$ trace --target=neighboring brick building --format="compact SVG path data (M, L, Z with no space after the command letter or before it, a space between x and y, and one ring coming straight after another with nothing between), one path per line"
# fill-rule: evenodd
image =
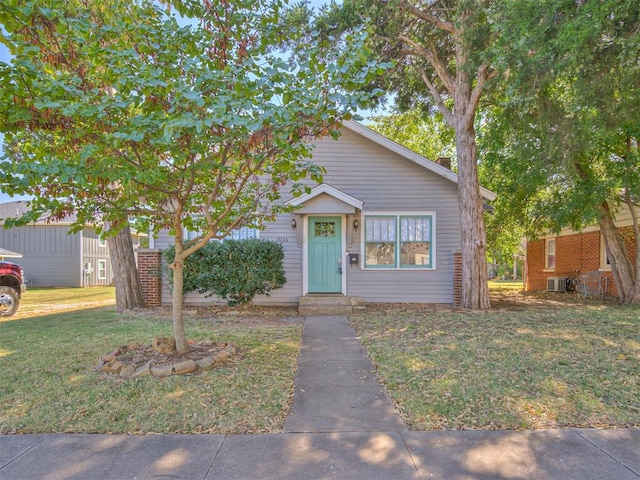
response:
M607 278L608 295L617 295L615 284L607 257L603 238L598 227L589 227L580 232L564 230L558 234L527 242L526 267L526 290L531 291L547 290L547 280L551 277L565 277L571 279L577 279L581 273L598 271L602 272L603 278ZM635 241L633 233L631 216L628 209L621 211L616 220L616 224L625 238L631 261L635 263Z

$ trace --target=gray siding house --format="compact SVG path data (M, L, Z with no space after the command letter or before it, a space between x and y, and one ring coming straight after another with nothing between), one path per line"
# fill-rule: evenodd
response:
M294 213L281 215L275 222L266 224L266 229L259 232L259 238L278 242L284 246L287 285L268 296L257 297L253 303L267 305L299 305L303 296L333 296L356 297L368 302L454 303L454 256L460 252L461 243L457 181L457 175L446 167L427 159L355 122L346 122L338 141L328 138L317 141L312 161L327 168L322 185L311 183L312 192L296 199L285 195L283 199L295 207ZM213 301L197 294L187 294L185 303L198 304L209 303ZM171 244L171 238L161 234L153 243L153 247L161 249ZM163 281L162 304L171 302L168 281ZM495 200L495 194L483 188L482 195L487 200Z
M24 271L29 287L79 287L105 285L110 285L113 277L109 251L105 240L100 238L93 227L89 225L75 233L70 233L70 227L74 219L70 217L64 221L49 221L43 218L37 222L22 227L4 228L4 219L20 217L28 210L28 201L21 200L0 204L0 247L21 253L22 257L18 262ZM134 245L139 244L139 237L134 235Z

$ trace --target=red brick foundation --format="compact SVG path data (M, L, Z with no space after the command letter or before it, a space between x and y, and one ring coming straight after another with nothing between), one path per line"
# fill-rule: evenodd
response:
M162 281L161 268L162 254L160 250L156 249L139 249L137 253L138 259L138 271L143 293L144 300L147 307L156 307L161 305L162 301L162 293L161 295Z
M454 307L459 307L462 302L462 254L459 252L453 252L453 303Z

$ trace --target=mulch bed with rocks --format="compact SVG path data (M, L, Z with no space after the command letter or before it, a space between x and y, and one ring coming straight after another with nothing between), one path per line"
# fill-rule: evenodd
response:
M96 366L96 370L111 375L116 375L121 378L138 378L147 376L164 377L175 375L197 374L214 368L224 363L237 354L237 349L234 345L223 342L200 341L196 342L190 341L188 351L184 353L175 352L175 342L169 338L155 338L152 344L140 345L132 345L120 347L102 357Z

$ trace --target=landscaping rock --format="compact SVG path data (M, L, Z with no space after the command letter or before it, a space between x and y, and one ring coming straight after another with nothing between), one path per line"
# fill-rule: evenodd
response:
M150 371L151 375L153 376L160 377L164 377L171 376L174 372L174 367L173 365L169 365L167 366L151 366Z
M198 370L198 365L192 360L187 360L174 365L175 374L185 374L192 373Z
M118 355L112 352L103 356L102 356L101 360L105 363L111 362L115 360L117 356Z
M100 358L95 368L96 370L113 375L118 375L122 378L138 378L146 376L166 377L174 374L181 375L196 373L211 370L216 366L227 361L238 353L234 345L224 342L217 342L203 341L196 343L192 341L190 343L193 350L184 355L161 353L160 350L171 349L175 344L172 338L156 337L151 345L128 345L120 348ZM144 350L150 355L143 366L140 361L140 354L145 355ZM129 353L136 350L142 350L139 352Z
M212 357L205 357L205 358L198 360L195 362L199 368L203 371L207 371L212 369L217 365L216 360Z
M137 378L149 376L151 375L150 369L151 367L151 362L148 363L140 367L136 370L134 372L131 376L131 378Z
M228 345L228 346L214 356L214 359L216 363L222 363L228 360L228 359L236 354L236 348L232 345Z
M176 346L175 339L168 337L157 337L152 340L152 348L158 352L162 354L168 354L172 353L176 351Z
M111 366L115 363L115 359L112 360L106 363L104 363L100 369L101 372L107 373L111 373Z
M124 366L124 365L121 361L117 361L117 360L111 364L110 369L110 373L117 374L119 373Z

